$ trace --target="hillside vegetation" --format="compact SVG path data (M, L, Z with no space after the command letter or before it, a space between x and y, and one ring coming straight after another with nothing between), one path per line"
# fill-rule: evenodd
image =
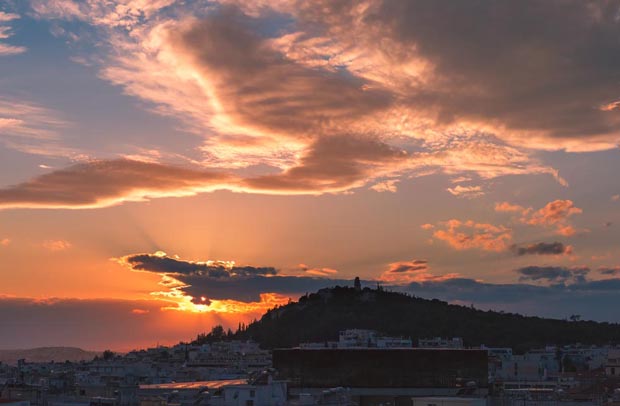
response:
M446 337L461 336L468 347L480 345L510 347L519 352L532 348L553 344L560 345L578 343L586 345L620 343L620 324L550 319L493 311L484 311L465 306L453 305L437 300L428 300L399 293L367 288L360 291L347 287L337 287L321 290L316 293L303 296L297 301L268 311L261 319L239 329L232 337L239 339L254 339L266 348L289 347L296 346L303 342L322 342L330 340L337 340L339 331L353 328L372 329L388 335L410 337L417 343L417 339L437 336ZM209 334L202 336L203 341L216 338Z

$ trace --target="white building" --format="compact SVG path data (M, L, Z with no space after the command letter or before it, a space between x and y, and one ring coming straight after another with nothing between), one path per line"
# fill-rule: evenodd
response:
M418 343L418 347L423 348L444 348L461 349L464 347L463 343L463 339L459 337L448 338L434 337L435 338L419 339Z
M413 344L411 339L400 338L390 337L379 337L376 344L378 348L411 348Z
M312 343L300 343L299 347L303 349L323 349L328 348L332 349L361 348L412 348L412 340L409 338L382 336L377 331L361 329L350 329L339 332L339 341L336 342L332 341Z
M620 377L620 350L614 349L615 350L610 350L608 354L608 358L605 367L605 371L607 376Z
M376 347L378 334L375 330L353 329L348 330L344 330L339 333L339 348L373 347Z

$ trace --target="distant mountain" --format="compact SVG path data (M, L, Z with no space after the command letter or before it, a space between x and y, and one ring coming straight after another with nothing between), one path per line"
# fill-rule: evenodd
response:
M597 344L620 343L620 324L602 323L587 321L571 321L525 316L503 312L478 310L474 308L449 304L443 301L418 298L406 294L366 288L360 291L347 287L337 287L321 290L313 294L303 296L297 301L268 311L262 318L237 332L235 338L254 339L267 348L296 346L303 342L321 342L338 339L338 332L345 329L359 328L377 330L388 335L410 337L417 343L417 338L462 336L466 346L477 346L483 344L500 347L511 347L519 352L532 348L555 344L561 345L575 343L581 343L586 345Z
M0 362L13 365L17 364L17 360L24 359L29 362L57 362L74 361L91 360L96 356L102 354L98 352L88 351L79 348L71 347L40 347L40 348L8 350L0 350Z

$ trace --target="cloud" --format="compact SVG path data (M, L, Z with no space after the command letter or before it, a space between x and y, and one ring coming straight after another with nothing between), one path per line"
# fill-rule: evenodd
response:
M444 300L452 303L463 304L474 304L476 308L483 309L500 310L528 315L557 318L566 318L572 314L580 314L583 319L611 322L620 322L620 317L616 309L617 298L620 291L620 279L612 279L597 281L588 281L580 283L554 283L549 286L519 283L494 284L463 278L455 278L437 282L432 281L412 283L400 289L421 297Z
M482 190L481 186L467 186L457 185L453 188L446 189L451 195L458 197L467 198L471 198L478 197L484 195L484 191Z
M275 275L279 272L273 267L236 266L234 262L218 261L213 261L199 262L182 260L177 258L171 258L161 251L154 254L139 254L122 257L121 262L128 264L134 270L176 275L199 276L209 278L235 278L262 275Z
M620 266L614 266L612 267L600 267L596 270L604 275L610 275L614 276L616 275L620 275Z
M387 181L380 182L375 184L370 187L370 189L380 193L383 192L387 192L396 193L398 189L397 186L398 180L385 180Z
M500 203L496 203L495 206L495 211L500 212L522 212L526 210L525 208L519 205L515 205L508 202L502 202Z
M60 113L14 96L2 95L0 99L0 143L8 148L26 153L53 157L58 156L76 159L84 158L85 154L77 149L66 146L61 133L72 124L62 118Z
M269 41L247 28L248 18L234 8L227 8L202 20L190 23L178 31L170 30L169 45L177 49L198 74L208 80L218 102L221 113L228 117L229 121L245 128L254 128L258 131L278 132L286 136L310 136L333 131L340 133L343 129L330 127L362 120L367 116L375 114L388 107L392 98L390 94L379 89L365 87L368 82L327 71L312 69L283 56L271 47Z
M2 42L12 36L11 27L6 23L9 23L20 18L20 16L16 14L0 11L0 57L14 55L23 53L27 51L27 47L12 45Z
M196 170L173 166L122 159L105 161L92 161L77 164L68 168L47 173L23 183L0 189L0 208L81 208L104 207L127 201L138 201L156 197L193 195L202 192L229 187L234 183L231 176L218 171Z
M462 22L431 36L444 19L452 19L461 6L426 5L416 2L402 7L378 0L361 6L355 2L282 2L252 4L241 1L227 1L205 7L190 2L98 1L32 1L33 14L39 18L56 20L70 36L72 21L79 20L96 27L97 38L92 57L101 76L143 102L154 112L178 118L184 129L199 135L199 172L207 168L234 169L261 166L270 167L269 173L242 180L245 191L288 194L342 192L370 184L373 190L394 191L399 178L440 171L454 177L476 175L483 179L514 174L550 174L563 183L557 171L539 162L530 149L523 148L522 139L535 140L539 148L605 149L612 145L606 128L618 121L616 116L590 107L612 101L606 100L592 104L592 97L561 98L554 92L540 92L555 103L540 102L545 99L536 93L550 78L558 81L565 92L567 76L556 75L557 52L550 38L511 36L503 30L500 39L524 53L537 44L554 56L548 61L513 54L501 46L502 58L490 57L477 48L465 55L447 39L454 37L455 44L468 42L495 49L496 44L486 44L493 35L478 36L484 29L491 30L487 18L477 22L475 33L454 33ZM508 6L486 5L489 15L503 16L517 11L522 21L539 27L538 17ZM570 7L544 6L544 13L586 17L574 12L582 6L571 2ZM541 64L540 82L534 79L530 70L514 68L525 61ZM459 196L479 194L480 190L460 185L450 189ZM466 61L462 77L453 72L454 59ZM469 10L463 17L472 23L481 16ZM590 85L606 95L612 91L591 81ZM590 128L579 136L573 133L586 122ZM506 87L512 84L523 86L524 95ZM581 70L582 64L567 62L567 69ZM410 29L403 18L418 22L420 26ZM576 24L588 35L590 25ZM557 45L562 49L572 46L563 41ZM564 20L556 17L553 24L562 25ZM185 195L168 190L166 196ZM581 89L588 88L583 80L578 80ZM431 19L418 21L420 13ZM569 124L559 125L561 115ZM493 87L486 79L493 74ZM488 59L499 66L488 67Z
M525 213L522 221L531 225L540 225L548 227L555 227L556 231L559 235L570 236L576 233L576 231L572 226L568 224L568 220L572 215L581 214L583 210L574 206L574 203L570 200L555 200L537 211L533 212L528 218Z
M336 274L339 272L335 269L329 268L311 268L304 264L299 264L299 269L303 272L309 275L321 277L328 277Z
M150 293L155 297L168 299L173 303L169 309L199 312L241 312L246 308L267 310L271 306L286 303L290 297L329 286L349 284L353 281L332 278L338 272L330 268L310 268L301 263L300 268L305 274L298 276L283 275L275 267L240 266L231 261L191 261L169 256L161 251L153 254L140 254L128 255L115 260L119 263L134 271L155 273L162 277L160 284L164 290Z
M72 247L72 245L69 241L63 240L47 240L42 243L43 247L48 250L53 252L62 251L66 250Z
M540 242L521 246L513 245L509 248L518 256L529 255L568 255L573 253L573 247L569 245L565 245L560 242L545 243L547 242Z
M443 4L421 0L404 2L370 1L361 6L355 1L305 3L293 0L267 4L236 0L229 2L242 5L247 13L267 16L274 11L290 15L299 21L296 27L301 31L285 45L290 54L314 64L322 58L328 66L345 65L350 72L365 78L370 78L403 95L408 108L418 114L412 118L432 120L434 128L466 126L483 128L514 144L525 140L533 148L581 150L609 149L615 147L618 119L615 109L597 108L617 102L615 78L620 62L615 56L620 46L616 41L620 28L614 19L619 5L603 1L584 3L578 0L544 2L528 1L526 8L521 4L488 2Z
M585 282L585 278L590 272L590 268L586 267L572 267L570 268L558 266L528 266L515 270L520 276L520 281L531 281L538 282L540 281L558 283L566 283L570 282L581 283Z
M447 221L439 223L436 227L442 227L435 230L433 234L434 238L444 241L457 250L478 249L499 252L507 249L512 239L512 230L500 225L498 226L485 223L477 223L471 220L463 221L452 219Z
M392 172L393 168L404 162L407 156L405 152L373 139L356 137L334 136L319 139L313 144L309 153L301 159L300 164L276 175L267 175L245 180L244 184L255 190L297 192L320 191L343 191L353 187L359 187L366 183L371 173L375 176L379 176Z
M383 272L379 279L384 282L400 284L415 282L436 281L442 281L448 279L460 277L460 275L455 273L438 276L430 273L430 269L427 260L412 260L410 261L403 261L390 263L387 270Z
M530 207L526 208L522 206L509 203L508 202L496 203L495 207L495 211L502 212L512 212L519 213L522 217L518 220L525 224L550 228L554 228L556 234L568 237L574 235L577 231L570 223L570 218L575 215L583 213L583 210L575 206L573 201L569 200L556 200L546 204L543 208L536 210Z
M8 246L11 242L11 239L9 238L3 238L1 239L0 240L0 246L4 246L4 247Z

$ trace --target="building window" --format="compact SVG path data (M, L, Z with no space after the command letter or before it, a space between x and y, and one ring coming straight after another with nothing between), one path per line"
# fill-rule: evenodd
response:
M615 375L615 367L612 367L611 370L611 375Z
M245 406L254 406L254 401L252 400L246 400Z
M255 390L250 390L250 392L249 396L252 398L256 397L255 396Z

